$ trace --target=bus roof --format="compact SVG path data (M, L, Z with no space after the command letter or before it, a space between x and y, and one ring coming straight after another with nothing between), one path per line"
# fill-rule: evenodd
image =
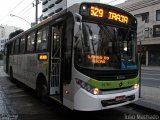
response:
M81 3L77 3L59 12L57 13L59 14L55 14L49 17L42 21L38 24L35 25L29 29L19 34L8 41L5 43L7 44L24 35L27 34L33 30L34 30L46 24L59 17L60 16L61 16L67 13L67 12L76 13L74 12L79 12L79 9L81 5L86 4L101 5L111 8L116 9L114 10L120 11L127 14L128 15L134 18L135 18L133 15L126 11L122 9L108 4L98 3L83 2Z

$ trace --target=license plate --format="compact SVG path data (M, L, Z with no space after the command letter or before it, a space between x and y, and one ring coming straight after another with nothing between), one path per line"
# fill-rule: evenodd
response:
M123 101L127 98L124 96L118 96L114 99L118 102L121 101Z

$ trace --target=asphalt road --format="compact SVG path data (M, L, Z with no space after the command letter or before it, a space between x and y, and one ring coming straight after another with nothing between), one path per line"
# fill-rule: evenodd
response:
M142 75L141 73L142 79L141 80L142 86L144 86L155 87L160 88L160 71L146 70L142 70Z
M42 103L36 95L35 91L34 91L21 83L18 82L14 83L10 82L9 78L6 76L2 69L2 67L0 67L1 71L0 78L0 87L1 85L0 93L3 93L5 97L6 109L8 110L7 114L0 114L0 120L1 120L1 116L5 118L4 120L11 120L6 118L18 118L19 119L10 119L13 120L70 120L75 119L73 120L82 119L105 120L129 120L127 119L134 120L138 120L143 118L147 115L155 118L154 120L160 119L160 115L151 111L137 107L133 105L129 105L112 109L101 111L92 112L88 112L72 111L57 103L51 100L49 105ZM3 96L0 96L0 99L4 99ZM1 102L0 105L1 107ZM144 118L147 119L149 118Z

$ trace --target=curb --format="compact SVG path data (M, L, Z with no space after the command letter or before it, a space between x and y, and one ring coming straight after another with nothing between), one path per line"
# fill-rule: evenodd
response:
M156 71L160 71L160 68L156 68L148 67L141 67L141 70L151 70Z

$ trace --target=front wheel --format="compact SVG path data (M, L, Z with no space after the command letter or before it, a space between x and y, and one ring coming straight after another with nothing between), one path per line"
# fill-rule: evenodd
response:
M42 100L41 101L48 104L49 100L48 102L49 99L47 93L47 85L45 83L39 82L37 85L37 93L38 97Z

